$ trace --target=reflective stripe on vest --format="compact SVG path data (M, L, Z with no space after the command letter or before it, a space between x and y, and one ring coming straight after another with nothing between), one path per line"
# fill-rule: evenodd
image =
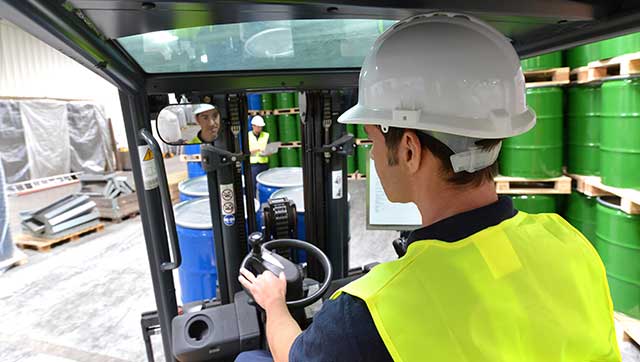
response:
M265 150L268 143L269 135L267 132L261 132L257 139L255 135L251 130L248 135L249 145L249 149L259 149L263 151ZM255 156L251 155L250 158L250 164L263 164L268 163L268 156Z
M520 211L516 216L454 243L431 240L413 242L404 257L375 267L366 275L341 289L332 298L343 292L365 300L377 329L394 361L449 361L490 362L533 361L538 362L617 361L621 359L616 340L611 299L603 265L594 248L580 233L559 216L554 214L529 215Z

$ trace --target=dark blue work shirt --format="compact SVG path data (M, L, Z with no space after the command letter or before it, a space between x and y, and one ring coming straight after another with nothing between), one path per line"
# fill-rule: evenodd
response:
M291 348L289 356L290 362L371 361L393 361L379 335L366 305L361 299L342 293L337 299L324 302L322 308L314 317L313 323L297 337ZM418 229L412 232L408 239L408 244L421 240L438 240L446 242L454 242L468 237L482 230L495 225L516 215L517 211L515 210L509 197L500 197L498 201L492 204L447 218L429 226ZM256 355L257 359L251 359L247 353L236 361L251 361L264 360Z

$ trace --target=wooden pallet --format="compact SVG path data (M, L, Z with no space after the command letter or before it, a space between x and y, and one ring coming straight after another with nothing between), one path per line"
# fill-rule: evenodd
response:
M569 174L570 177L576 180L576 190L588 196L615 196L620 197L620 207L623 212L630 214L640 214L640 190L618 188L602 184L600 176L588 176Z
M19 235L15 245L25 249L33 249L42 252L47 252L51 250L51 247L56 246L71 241L75 241L88 234L99 232L104 230L104 224L100 223L80 230L65 236L50 239L31 236L32 235L23 234Z
M372 140L366 139L355 139L355 144L357 145L361 145L372 144L373 142Z
M636 344L640 344L640 321L636 319L619 312L614 312L615 322L622 327L624 333L623 338L624 341L632 341L636 343Z
M640 52L627 54L607 59L591 62L586 66L580 67L572 70L570 76L571 81L580 84L603 80L610 77L630 76L640 74Z
M540 179L532 179L516 177L497 176L494 179L496 186L496 192L499 194L571 194L571 178L566 176L562 176L554 178Z
M271 115L276 115L299 114L299 108L290 108L286 109L264 110L249 110L248 113L249 115L254 116L258 115L262 116Z
M554 68L545 70L531 71L524 72L525 80L527 89L528 88L550 86L554 86L567 84L571 81L569 79L570 71L569 67L563 67L559 68Z
M167 179L172 203L174 204L179 202L179 191L178 186L180 182L188 178L188 174L187 171L178 171L180 172L175 172L168 175Z
M181 162L201 162L201 155L199 154L189 154L191 155L182 154L179 159L180 159Z
M123 213L116 213L115 215L111 216L101 216L100 218L101 220L110 222L115 223L120 223L126 220L137 217L140 213L140 211L135 211L127 214Z
M356 171L357 172L348 175L348 179L351 180L364 180L366 179L366 175L364 175Z
M278 147L281 148L297 148L301 147L301 142L299 141L296 141L292 142L284 142Z

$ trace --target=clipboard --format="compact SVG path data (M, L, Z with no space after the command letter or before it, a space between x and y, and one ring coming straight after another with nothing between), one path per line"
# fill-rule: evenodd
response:
M267 144L265 150L260 153L259 156L269 156L278 152L279 147L281 146L282 142L273 142Z

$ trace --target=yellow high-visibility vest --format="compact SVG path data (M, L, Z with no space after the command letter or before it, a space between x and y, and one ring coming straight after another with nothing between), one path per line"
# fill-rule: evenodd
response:
M265 150L268 143L269 135L267 132L261 132L257 139L255 135L251 130L248 135L249 145L249 150L256 149ZM263 164L268 163L268 156L263 156L252 155L250 158L250 164Z
M403 258L376 266L366 275L338 291L332 298L344 292L364 300L385 346L395 361L413 362L442 361L489 362L554 362L621 361L615 334L612 305L604 267L594 248L580 233L557 214L529 215L521 211L513 217L457 242L451 243L435 240L423 240L412 243Z

